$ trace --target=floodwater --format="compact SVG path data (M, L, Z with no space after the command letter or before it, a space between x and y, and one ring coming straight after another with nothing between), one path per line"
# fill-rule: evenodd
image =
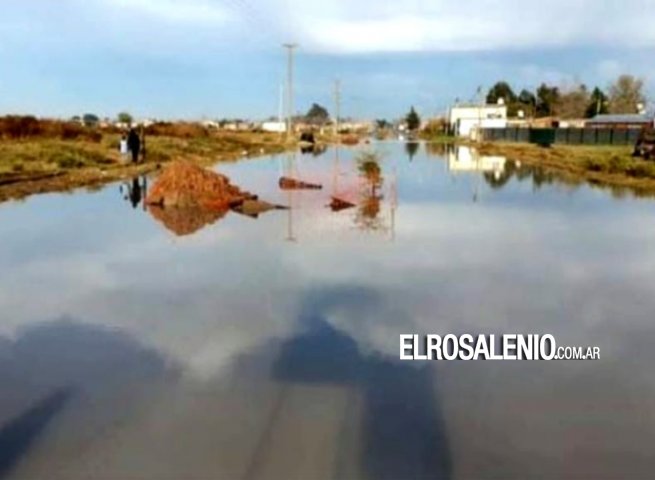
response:
M655 202L581 185L564 184L548 174L497 158L481 158L463 147L446 151L435 145L382 143L358 148L248 160L216 166L239 186L269 201L291 207L250 216L233 212L221 215L186 212L149 214L139 202L145 179L88 192L36 196L0 206L0 479L402 479L653 478L655 469ZM543 361L399 362L399 333L553 334L560 345L599 346L599 361ZM278 177L289 174L324 185L323 191L281 191ZM366 177L359 172L355 157L368 150L381 152L380 171ZM336 211L327 207L332 194L356 206Z

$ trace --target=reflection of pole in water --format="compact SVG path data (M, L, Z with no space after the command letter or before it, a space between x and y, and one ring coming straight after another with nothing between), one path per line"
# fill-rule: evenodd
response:
M293 203L293 190L288 190L288 199L289 207L287 211L288 212L287 219L288 219L287 224L287 236L285 240L289 242L296 242L297 238L294 236L293 227L293 212L294 208Z
M144 211L147 211L147 204L146 200L148 195L148 191L147 176L143 175L143 193L142 206Z
M474 193L473 198L473 203L477 203L479 198L480 178L482 176L481 169L481 158L476 151L475 167L475 171L476 177Z
M293 225L294 199L294 190L289 188L288 193L288 201L289 207L287 211L287 234L286 241L291 242L295 242L298 240L294 235ZM289 175L295 178L295 169L296 153L295 151L287 156L287 171Z
M333 197L338 196L338 181L340 165L340 146L338 141L335 147L335 155L333 167L333 178L332 193Z

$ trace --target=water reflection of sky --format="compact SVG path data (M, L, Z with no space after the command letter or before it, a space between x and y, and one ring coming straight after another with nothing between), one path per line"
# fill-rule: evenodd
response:
M524 478L529 477L646 478L655 466L651 454L655 431L652 339L655 225L651 220L654 204L648 200L615 199L602 190L552 183L536 188L529 175L493 189L481 172L453 172L443 154L428 154L422 144L410 160L403 145L387 143L374 147L382 152L381 230L363 232L357 225L358 208L332 213L326 206L333 191L359 200L363 188L348 148L337 152L297 157L293 166L303 179L324 183L323 191L283 192L276 186L279 175L290 169L286 155L218 166L237 184L272 202L293 206L292 211L271 211L255 219L232 213L189 236L177 237L146 213L123 200L117 184L97 192L33 197L23 202L0 204L0 267L0 383L0 445L11 445L0 458L0 473L19 478L87 478L100 471L110 478L323 478ZM562 343L601 346L600 362L469 362L410 366L396 363L399 333L552 333ZM291 226L295 242L286 241Z

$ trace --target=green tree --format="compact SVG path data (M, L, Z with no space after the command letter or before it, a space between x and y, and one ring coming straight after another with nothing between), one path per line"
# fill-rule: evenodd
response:
M510 85L504 81L499 81L492 87L487 94L486 99L487 104L497 104L501 98L505 104L509 106L510 105L516 103L517 97Z
M524 111L525 114L529 116L535 116L536 112L536 108L537 100L534 94L527 89L523 89L520 93L517 99L518 109Z
M585 113L585 118L591 118L597 115L602 114L606 114L609 112L608 105L608 97L599 87L595 87L590 96L590 100Z
M610 88L609 95L609 109L611 113L621 114L638 113L639 105L645 104L646 98L643 92L643 80L630 75L621 75Z
M82 120L83 124L88 127L92 127L97 126L100 120L98 116L94 114L90 113L87 113L83 115Z
M411 132L417 130L420 126L421 122L420 117L415 110L413 106L412 106L409 112L406 116L405 120L408 128Z
M133 118L131 114L127 112L120 112L117 116L117 118L118 122L129 125L131 125L133 121Z
M322 125L326 123L329 119L329 114L326 108L314 102L305 116L305 120L309 123Z
M557 111L560 97L559 87L551 87L543 83L542 83L537 90L537 104L536 106L537 116L541 117L557 115Z

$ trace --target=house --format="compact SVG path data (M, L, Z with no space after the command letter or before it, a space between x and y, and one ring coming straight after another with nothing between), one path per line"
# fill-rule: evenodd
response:
M261 129L266 132L282 133L286 131L287 127L286 122L280 121L266 121L261 124Z
M480 128L505 128L507 125L507 106L503 104L490 104L485 105L457 105L451 108L449 112L449 126L450 130L455 136L466 137L472 137Z
M589 128L619 128L623 129L632 128L641 128L654 125L654 121L652 116L645 114L600 114L586 121L585 126Z

